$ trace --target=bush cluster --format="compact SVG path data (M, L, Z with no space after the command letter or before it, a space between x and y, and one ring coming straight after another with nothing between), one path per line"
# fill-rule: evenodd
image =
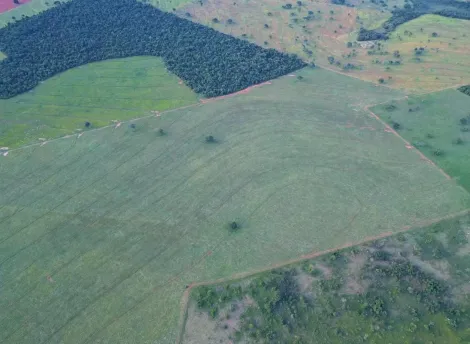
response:
M281 53L273 49L265 49L251 43L224 34L169 13L163 12L152 6L133 0L98 1L94 0L75 0L57 6L38 15L15 22L0 30L0 50L8 56L0 64L0 98L9 98L34 88L42 81L66 70L88 63L109 59L143 55L162 57L168 69L179 77L196 92L208 96L218 96L234 92L264 81L278 77L305 66L305 63L295 56Z

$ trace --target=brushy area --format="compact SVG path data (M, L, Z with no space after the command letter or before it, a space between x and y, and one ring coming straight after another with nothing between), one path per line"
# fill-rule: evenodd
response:
M256 45L221 33L209 28L161 11L150 5L133 0L100 1L90 0L75 0L52 8L39 14L8 25L0 31L0 50L8 56L0 64L0 98L9 98L34 88L40 82L68 69L89 63L108 59L144 55L162 57L170 71L179 76L191 88L196 92L207 96L217 96L234 92L255 84L281 76L304 66L304 62L294 56L281 53L273 49L264 49Z
M90 129L112 124L112 121L119 121L151 115L151 111L163 111L199 102L198 96L176 76L168 71L160 58L146 56L109 60L94 63L68 70L45 81L31 91L9 99L0 99L0 147L14 148L43 140L48 140L89 129L84 125L89 122Z
M0 157L0 258L2 292L0 302L0 342L33 344L42 343L174 343L177 336L181 297L189 283L229 277L233 274L262 269L309 253L360 241L368 237L412 226L464 210L470 206L469 194L405 147L404 143L363 110L363 103L388 101L401 93L323 70L308 68L295 77L285 77L242 94L105 129L85 130L83 134L19 150L12 150Z
M445 221L429 227L341 251L299 264L260 275L246 281L240 280L227 284L199 287L192 292L193 303L187 321L188 330L183 343L218 343L220 339L231 340L235 343L296 343L300 344L381 343L397 344L402 343L468 343L470 339L470 297L469 293L470 268L470 216L466 216ZM196 328L195 323L202 327Z
M398 132L412 144L414 149L418 149L467 189L470 190L470 176L467 172L470 168L470 98L453 89L419 96L410 96L406 99L377 106L371 109L383 119L396 128Z
M362 41L388 39L390 33L394 31L398 26L426 14L434 14L446 17L461 19L470 20L470 3L456 0L410 0L403 8L399 8L392 10L392 17L383 23L382 27L374 30L360 29L357 40Z

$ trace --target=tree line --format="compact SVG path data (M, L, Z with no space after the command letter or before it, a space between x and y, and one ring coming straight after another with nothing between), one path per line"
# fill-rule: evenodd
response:
M42 81L67 70L88 63L109 59L136 56L155 56L163 58L169 71L177 75L194 91L209 97L218 96L234 92L255 84L284 75L305 66L304 62L294 55L285 54L272 49L265 49L251 43L219 32L207 27L159 10L153 6L133 0L98 1L94 0L74 0L57 6L32 17L22 19L13 23L0 30L0 50L8 56L0 64L0 98L9 98L34 88Z
M470 3L456 0L410 0L404 8L399 8L392 11L392 17L385 22L380 28L372 30L361 28L358 35L358 41L377 40L385 40L389 38L389 34L395 30L400 25L426 14L434 14L452 18L470 20Z

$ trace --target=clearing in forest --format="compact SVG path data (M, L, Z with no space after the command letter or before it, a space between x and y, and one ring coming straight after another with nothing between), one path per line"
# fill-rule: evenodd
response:
M198 102L198 96L186 86L179 82L178 77L168 72L162 60L155 57L146 56L112 60L94 63L72 69L47 80L31 91L9 99L0 99L0 146L13 147L35 142L39 139L47 140L87 129L85 123L90 122L92 128L108 125L114 120L127 120L148 114L152 111L162 111Z
M467 209L470 204L469 194L410 149L364 109L365 104L383 102L399 97L400 93L319 69L304 69L292 76L284 77L245 93L141 120L115 128L107 128L37 146L12 151L6 156L0 156L0 260L2 291L0 302L0 342L35 344L42 343L174 343L177 337L181 297L187 285L268 267L306 254L357 242L369 237L402 230Z

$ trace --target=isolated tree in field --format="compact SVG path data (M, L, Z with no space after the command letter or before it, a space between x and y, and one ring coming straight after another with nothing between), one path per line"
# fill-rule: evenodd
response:
M458 137L455 141L455 144L460 145L462 145L464 143L463 139L459 137L459 139Z
M19 0L13 0L13 3L19 5L20 4Z
M394 130L398 130L401 129L401 125L397 122L393 122L392 125Z
M237 222L234 221L230 223L230 229L233 231L239 229L240 226L239 225Z
M380 84L384 84L385 81L384 78L379 78L378 80Z
M304 79L303 76L299 75L297 76L297 80L301 81L302 80Z
M460 119L460 124L463 125L467 125L468 123L468 119L465 117Z
M211 135L208 136L207 135L205 139L206 143L214 143L216 142L215 138Z
M440 149L438 148L434 150L433 153L434 156L441 156L443 155L443 151Z
M163 130L165 129L160 128L158 131L158 132L160 136L163 136L167 133Z
M213 18L212 21L214 23L219 23L219 22L218 18Z
M269 28L269 25L268 24L264 24L264 28L267 28L265 29Z
M438 33L437 32L433 32L432 35L432 37L438 37Z
M87 122L86 120L85 125L86 128L90 128L91 126L91 124L88 120Z
M227 21L228 24L233 24L234 23L233 19L229 18Z
M132 130L136 129L136 124L135 123L131 123L129 126L129 128L134 129Z

